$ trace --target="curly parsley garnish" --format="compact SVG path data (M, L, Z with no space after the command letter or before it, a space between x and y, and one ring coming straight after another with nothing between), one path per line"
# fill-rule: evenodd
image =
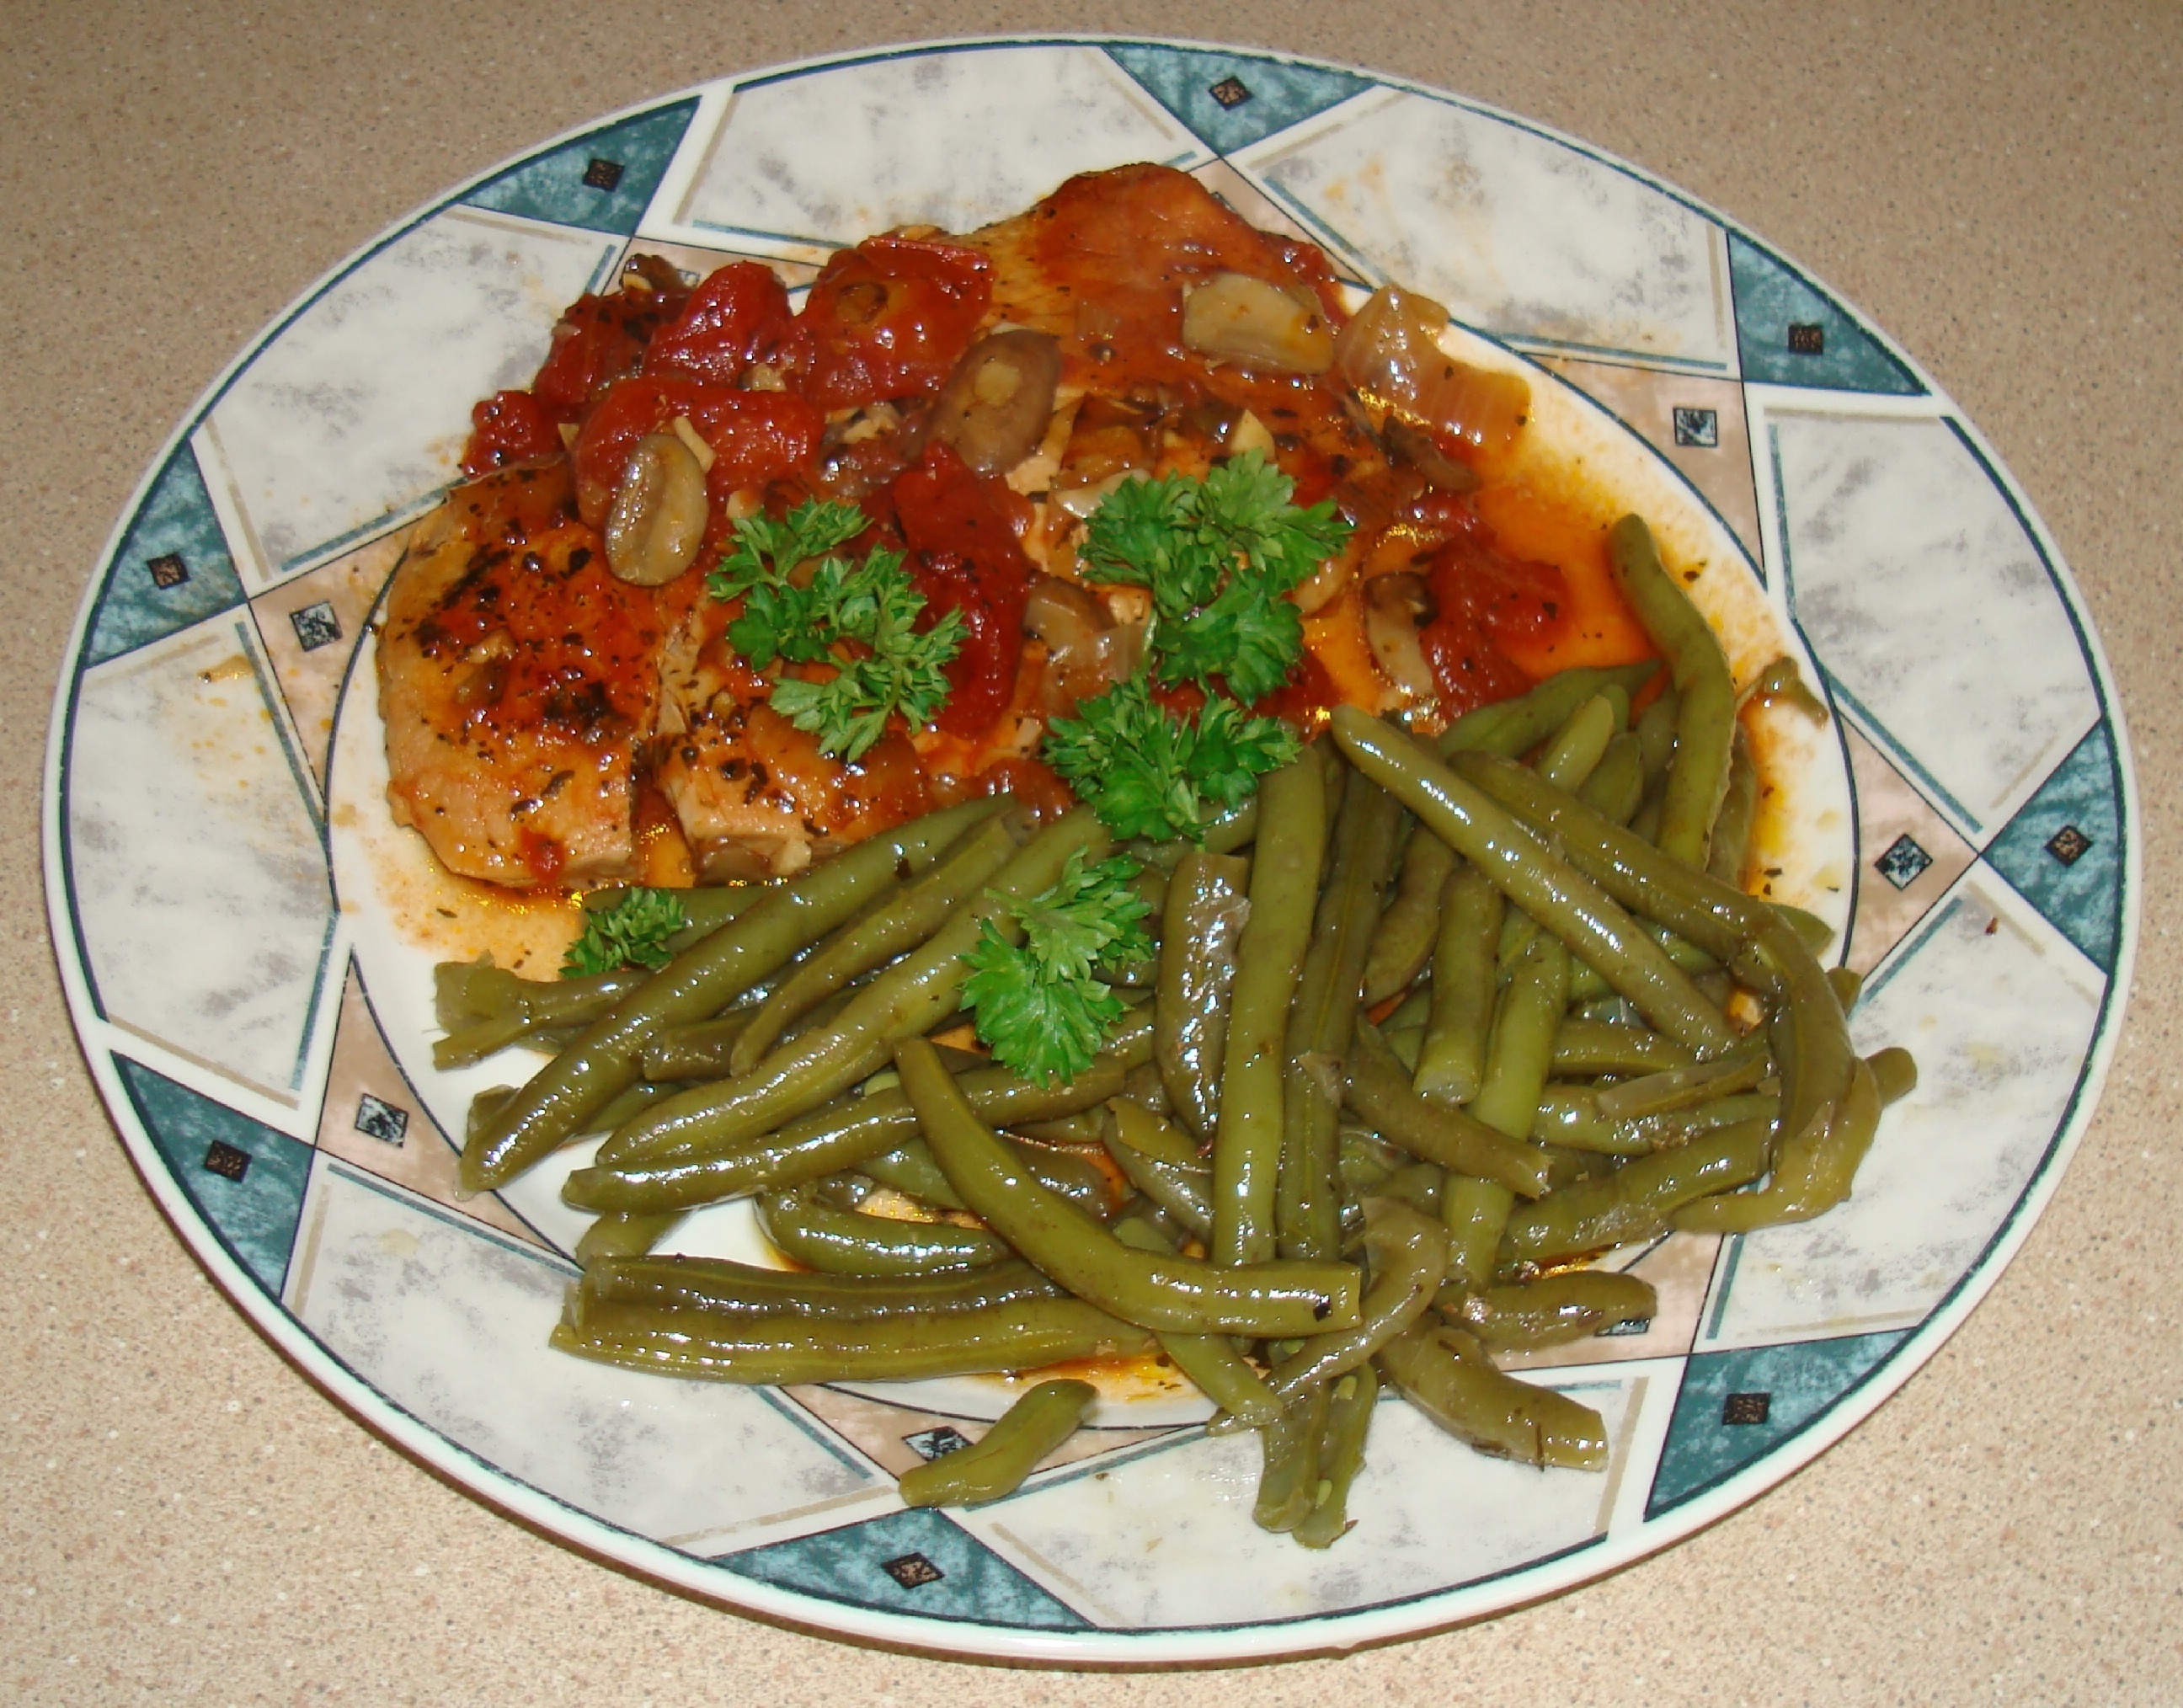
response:
M869 526L855 506L809 499L778 521L758 516L737 523L732 548L707 580L714 598L742 598L744 609L728 626L729 642L762 672L780 663L832 665L836 674L817 683L793 677L775 681L769 693L773 706L797 726L817 736L820 751L853 762L876 743L896 712L914 726L928 722L950 691L944 668L960 648L965 627L959 612L949 611L922 634L914 627L926 603L909 581L901 553L875 548L857 565L833 553Z
M1213 469L1201 480L1181 476L1123 483L1091 515L1080 555L1087 579L1142 585L1152 593L1154 611L1147 639L1155 675L1169 684L1224 679L1230 693L1247 704L1279 688L1302 652L1301 613L1286 596L1341 549L1353 528L1328 500L1303 509L1292 504L1293 481L1253 451Z
M670 890L633 887L622 891L610 904L586 910L584 932L566 952L560 971L564 979L613 972L628 965L657 971L673 959L667 941L689 922L678 894Z
M1075 719L1056 720L1049 728L1043 749L1046 761L1119 837L1197 837L1208 812L1236 804L1253 793L1258 776L1289 762L1301 748L1296 732L1277 718L1250 715L1231 701L1214 695L1193 718L1184 720L1153 701L1147 679L1141 675L1078 705Z
M1150 956L1153 945L1140 924L1151 905L1132 886L1141 869L1133 860L1116 856L1087 866L1081 848L1070 855L1056 885L1012 909L1024 932L1021 944L1012 943L991 917L982 922L980 941L961 958L972 969L963 989L963 1001L975 1011L976 1030L998 1061L1041 1082L1072 1079L1086 1069L1125 1010L1096 971Z

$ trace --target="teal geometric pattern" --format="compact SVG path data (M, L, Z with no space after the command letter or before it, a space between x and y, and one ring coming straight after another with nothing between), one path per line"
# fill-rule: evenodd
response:
M1163 46L1110 44L1106 51L1175 117L1219 153L1233 153L1375 86L1370 81L1326 67L1289 64L1269 58Z
M1910 395L1925 390L1908 370L1836 303L1771 253L1732 231L1727 236L1742 376L1747 381L1825 389Z
M118 1054L113 1058L142 1126L166 1164L168 1172L230 1252L275 1298L280 1294L303 1205L314 1149L191 1090Z
M1649 1519L1717 1485L1745 1466L1764 1457L1819 1416L1881 1364L1909 1331L1902 1331L1692 1355L1688 1360L1647 1510Z
M624 236L634 233L697 109L696 101L680 102L597 131L509 170L466 197L465 203L540 220Z
M851 1605L927 1617L1059 1631L1087 1630L1091 1624L936 1510L913 1509L864 1522L721 1557L715 1563L736 1572L792 1590Z
M2124 865L2119 772L2108 727L2102 723L2090 732L1986 849L1987 859L2041 913L2104 971L2113 971L2119 935Z
M186 442L177 448L144 499L118 550L91 624L84 659L95 665L241 604L244 595L194 456Z

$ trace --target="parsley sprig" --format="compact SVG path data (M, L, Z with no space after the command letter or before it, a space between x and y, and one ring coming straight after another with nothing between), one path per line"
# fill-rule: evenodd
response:
M560 971L564 978L587 976L614 971L630 965L658 971L673 958L667 940L686 926L688 921L679 896L672 890L632 887L621 892L609 905L586 910L584 932L565 953Z
M809 499L778 520L756 516L737 524L731 548L707 580L714 598L742 598L744 610L728 626L729 642L762 672L780 663L833 665L836 674L822 682L792 677L776 680L769 693L774 707L797 727L817 735L820 751L853 762L875 744L897 712L913 726L930 720L950 691L944 669L961 646L965 627L959 612L949 611L922 634L914 626L926 603L909 581L901 553L875 548L858 565L833 554L869 526L868 519L853 505Z
M1291 479L1254 451L1219 465L1201 480L1182 476L1122 483L1090 517L1080 557L1091 580L1142 585L1153 594L1153 615L1147 639L1153 671L1169 684L1224 679L1230 691L1247 704L1278 688L1302 653L1301 615L1286 596L1341 548L1353 528L1328 500L1305 509L1294 505Z
M1151 906L1132 885L1141 869L1135 861L1119 855L1087 865L1081 848L1070 854L1056 884L1012 910L1023 931L1023 942L1013 943L991 917L982 921L979 942L961 958L970 966L962 999L974 1011L977 1032L1000 1062L1039 1081L1070 1080L1086 1069L1125 1010L1122 1003L1097 976L1097 970L1149 957L1153 945L1140 923Z
M1297 732L1278 718L1249 715L1232 701L1213 695L1196 715L1186 720L1153 699L1148 682L1141 674L1094 698L1079 703L1075 719L1056 720L1049 727L1043 752L1047 761L1117 836L1163 840L1199 836L1207 813L1235 804L1250 796L1259 776L1289 762L1300 748Z

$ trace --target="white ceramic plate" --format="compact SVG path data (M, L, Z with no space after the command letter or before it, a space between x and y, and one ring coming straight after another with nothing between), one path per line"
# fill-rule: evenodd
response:
M919 46L728 79L559 140L436 203L331 273L220 378L144 480L82 607L52 732L44 823L53 932L85 1050L147 1185L234 1300L312 1377L428 1463L550 1532L702 1596L809 1627L924 1649L1053 1662L1178 1664L1348 1648L1483 1616L1597 1575L1686 1535L1805 1464L1905 1381L1984 1294L2045 1204L2090 1114L2118 1029L2138 924L2135 798L2114 689L2072 581L2022 495L1949 398L1855 311L1732 222L1584 144L1447 94L1331 66L1183 44L1046 38ZM841 242L912 220L964 229L1021 209L1072 173L1144 159L1191 170L1254 220L1307 233L1360 286L1392 277L1446 302L1484 360L1531 363L1541 481L1583 466L1708 570L1695 590L1745 667L1791 649L1836 710L1823 734L1781 722L1776 887L1839 926L1835 958L1869 975L1858 1040L1910 1043L1923 1079L1889 1115L1850 1203L1812 1224L1615 1253L1659 1289L1651 1323L1531 1360L1531 1375L1599 1409L1614 1445L1606 1475L1530 1472L1469 1454L1397 1400L1382 1406L1347 1538L1315 1555L1250 1524L1255 1441L1203 1436L1186 1395L1112 1395L1064 1463L977 1512L904 1511L893 1475L997 1407L992 1384L751 1391L616 1373L547 1351L576 1229L546 1170L502 1196L458 1200L451 1145L469 1091L503 1075L430 1071L428 964L494 927L386 823L365 626L406 525L444 490L476 398L528 377L560 306L610 276L632 242L694 270L741 254L805 269ZM733 1250L748 1234L732 1213L693 1221L686 1243Z

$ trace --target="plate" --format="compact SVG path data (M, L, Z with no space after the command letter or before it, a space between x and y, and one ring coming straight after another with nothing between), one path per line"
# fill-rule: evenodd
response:
M860 1640L1055 1665L1204 1663L1339 1650L1415 1634L1536 1600L1668 1545L1785 1477L1856 1424L1936 1351L2021 1244L2089 1119L2117 1035L2138 928L2136 805L2113 682L2069 573L2021 492L1951 399L1857 311L1734 221L1584 143L1450 94L1335 65L1182 42L1047 36L931 44L779 68L703 86L559 139L437 201L333 270L236 362L181 426L126 510L78 617L50 737L44 827L53 938L84 1050L147 1187L236 1305L314 1379L404 1448L486 1500L574 1544L714 1602ZM1111 1394L1068 1453L1008 1500L972 1512L904 1510L893 1477L997 1409L992 1384L747 1391L616 1373L547 1351L576 1229L544 1174L493 1197L458 1198L450 1141L474 1082L430 1068L429 962L471 927L463 902L385 821L368 625L405 526L446 489L475 399L529 376L560 306L609 278L632 243L692 270L752 255L802 277L836 244L906 222L964 229L1021 209L1072 173L1144 159L1190 170L1254 221L1309 235L1360 288L1391 277L1446 302L1481 359L1528 366L1547 476L1581 465L1707 565L1696 593L1741 659L1791 651L1834 716L1782 752L1776 887L1836 924L1832 958L1867 976L1855 1036L1914 1048L1922 1083L1889 1114L1850 1202L1816 1221L1724 1241L1680 1237L1607 1259L1654 1281L1655 1318L1531 1360L1524 1373L1599 1409L1614 1446L1605 1475L1525 1471L1469 1454L1397 1400L1382 1406L1347 1538L1317 1555L1251 1526L1255 1443L1205 1435L1186 1395ZM749 1236L733 1214L694 1220L693 1245L731 1250Z

